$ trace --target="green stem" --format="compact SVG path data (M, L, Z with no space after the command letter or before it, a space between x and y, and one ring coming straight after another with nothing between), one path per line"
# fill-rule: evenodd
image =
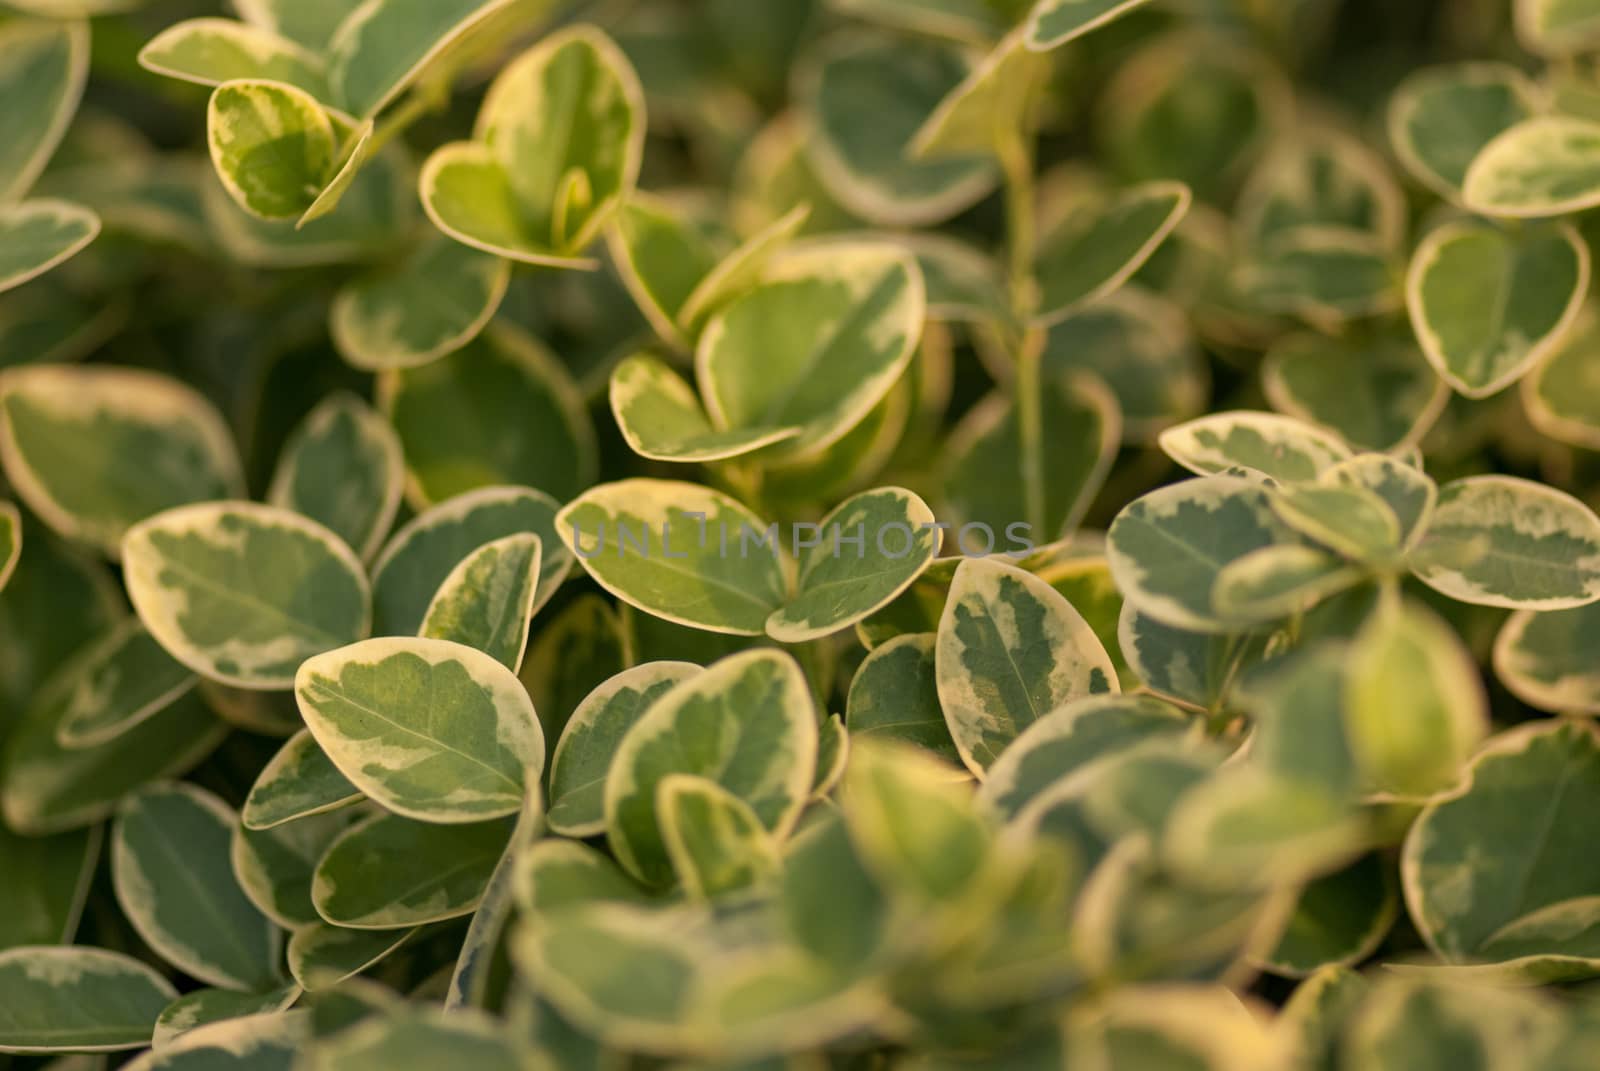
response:
M448 100L449 94L448 82L432 87L419 87L408 94L401 104L388 114L377 126L367 149L368 156L375 155L422 118L442 110Z
M1017 130L1002 138L997 150L1006 185L1007 230L1010 294L1014 322L1011 342L1015 364L1015 393L1020 441L1019 474L1023 482L1025 519L1036 537L1048 540L1055 534L1048 532L1042 449L1043 435L1041 367L1046 338L1044 330L1028 325L1037 303L1037 284L1033 273L1036 254L1036 194L1034 178L1035 156L1032 136Z

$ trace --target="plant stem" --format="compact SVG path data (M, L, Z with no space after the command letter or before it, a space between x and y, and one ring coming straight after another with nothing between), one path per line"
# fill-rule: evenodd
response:
M1047 531L1047 510L1044 484L1041 363L1046 340L1044 329L1029 326L1037 301L1037 285L1033 271L1036 254L1036 192L1034 178L1035 156L1032 134L1017 129L1002 137L997 150L1006 185L1007 231L1010 293L1014 328L1010 333L1015 364L1015 395L1020 443L1019 472L1023 486L1025 519L1034 535L1043 532L1046 541L1055 535ZM1023 111L1030 116L1032 108Z
M367 150L368 156L375 155L418 121L428 115L442 110L449 97L449 86L447 82L436 86L420 86L410 92L399 106L389 113L376 128Z

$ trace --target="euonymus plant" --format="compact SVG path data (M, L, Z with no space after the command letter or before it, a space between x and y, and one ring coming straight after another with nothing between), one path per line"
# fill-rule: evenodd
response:
M1600 516L1600 300L1600 0L5 0L0 58L0 1068L309 1071L1072 1068L1099 1071L1577 1071L1600 1043Z

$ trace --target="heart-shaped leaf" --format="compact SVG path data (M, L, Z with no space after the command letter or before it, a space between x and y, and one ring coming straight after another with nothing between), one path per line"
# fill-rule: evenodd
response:
M32 946L9 949L0 953L0 1053L106 1052L147 1047L157 1016L178 995L172 984L140 960L115 952L94 948Z
M129 597L152 636L176 659L204 677L240 688L272 690L288 687L303 659L362 638L371 624L370 593L363 567L343 541L322 526L286 510L244 502L216 502L170 509L136 525L123 537L122 556Z
M423 637L452 641L483 651L515 673L520 667L529 637L532 609L540 571L541 543L537 534L521 533L487 543L458 564L439 589L427 611L420 633Z
M242 79L221 84L212 94L207 116L208 142L213 163L228 195L244 210L264 220L297 219L308 210L336 171L338 143L331 119L317 100L304 90L280 82Z
M1484 215L1517 218L1542 218L1577 212L1600 203L1600 124L1587 119L1551 115L1527 119L1499 134L1475 156L1463 182L1463 200L1467 208Z
M11 289L31 280L74 256L92 242L101 232L101 220L91 209L64 201L40 198L0 208L0 292Z
M211 87L238 80L278 82L293 86L322 101L330 100L323 59L318 54L263 27L224 18L202 17L175 23L150 40L138 53L139 64L155 73Z
M545 747L539 722L525 690L508 668L482 652L443 640L396 637L366 641L304 661L295 679L296 696L308 727L330 759L354 785L392 811L424 822L467 823L519 812L528 786L543 771Z
M349 806L364 798L332 762L309 731L302 729L289 739L261 770L245 801L241 814L243 827L254 830L265 830L289 822Z
M681 463L725 460L797 437L802 429L750 427L718 430L712 424L694 390L665 363L645 353L626 358L612 372L609 389L610 407L623 437L636 454L649 459Z
M0 92L13 110L7 122L7 135L0 149L0 203L12 203L26 195L54 153L79 105L89 66L89 27L85 22L13 20L0 33ZM9 247L16 239L6 236L3 243Z
M325 398L292 433L281 454L266 496L269 504L301 514L331 529L366 562L376 554L397 515L403 491L404 467L401 444L386 421L356 396L340 392Z
M1472 63L1429 69L1413 75L1400 85L1391 100L1388 116L1390 141L1397 156L1413 176L1447 198L1459 200L1469 168L1482 149L1500 134L1534 115L1537 109L1537 88L1517 68L1497 63Z
M1517 380L1560 342L1577 318L1589 289L1590 253L1576 232L1569 228L1531 230L1515 235L1484 225L1451 224L1428 234L1413 258L1407 289L1411 320L1422 349L1441 377L1459 392L1470 398L1488 397Z

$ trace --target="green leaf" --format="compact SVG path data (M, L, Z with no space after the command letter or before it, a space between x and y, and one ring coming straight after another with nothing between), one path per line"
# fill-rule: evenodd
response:
M788 600L788 580L777 526L768 526L733 498L699 485L656 480L636 479L594 487L564 508L556 519L562 539L596 583L623 601L653 615L696 628L736 635L763 635L768 618Z
M1163 432L1158 440L1162 450L1185 468L1202 476L1239 473L1285 483L1313 481L1337 464L1352 456L1348 447L1335 436L1296 419L1249 410L1210 414Z
M1499 632L1493 649L1493 665L1499 680L1519 699L1535 708L1553 713L1600 714L1600 651L1595 650L1595 642L1600 639L1600 602L1577 608L1550 612L1520 611L1510 616Z
M830 194L853 213L881 226L924 226L945 220L980 200L996 186L997 170L985 154L922 162L909 152L927 117L968 77L969 67L958 50L939 42L859 34L835 36L799 65L795 78L798 104L813 130L806 146L811 164Z
M167 961L194 978L223 988L262 989L276 985L280 934L242 892L229 863L229 842L238 816L214 795L190 784L151 785L126 799L119 809L111 841L112 873L118 904L141 937Z
M768 266L789 244L811 218L810 204L800 204L765 226L720 260L697 283L684 301L677 315L677 324L690 340L696 338L702 333L708 318L732 300L760 282Z
M504 299L511 276L511 263L442 238L436 238L423 245L397 267L358 279L339 289L330 311L330 333L342 356L357 369L376 372L422 366L457 351L474 340L486 328Z
M804 677L792 657L772 650L756 650L724 659L661 696L623 737L616 750L604 791L607 840L618 861L632 874L651 885L669 884L674 873L657 814L657 786L671 774L688 774L709 778L751 807L764 829L781 838L791 830L811 792L817 751L817 721Z
M676 349L688 349L690 340L680 325L680 315L697 287L719 264L719 245L701 221L667 198L636 190L618 209L606 234L611 258L622 281L658 336Z
M494 487L458 495L418 515L397 532L373 564L375 630L378 634L413 635L420 629L433 598L455 568L481 546L510 535L533 532L541 541L540 581L533 605L537 611L560 587L572 565L573 556L557 534L555 520L560 505L547 494L530 488Z
M1286 543L1258 549L1225 564L1217 573L1212 594L1212 605L1219 617L1236 627L1254 627L1301 614L1331 595L1354 585L1362 579L1362 572L1323 550L1302 544Z
M1214 712L1224 708L1243 669L1263 656L1267 637L1250 633L1202 633L1173 628L1137 611L1130 602L1123 606L1118 625L1118 645L1139 681L1154 693L1198 709Z
M417 929L360 930L320 923L297 929L288 942L287 957L291 975L306 991L314 993L331 989L382 961L422 931Z
M632 629L625 627L613 602L600 593L586 592L571 600L536 633L519 676L540 712L547 740L559 738L572 714L589 692L639 659L641 643L647 650L649 644L636 640ZM662 623L663 627L694 636L708 636ZM743 646L734 641L730 650ZM697 659L705 651L695 651Z
M0 33L0 92L9 105L0 147L0 203L11 203L26 195L54 153L80 103L89 67L90 37L87 23L15 20L8 22Z
M101 220L91 209L64 201L42 198L0 207L0 293L32 280L74 256L92 242L101 232Z
M317 865L310 895L318 913L333 925L354 929L387 930L406 928L470 914L478 905L510 837L514 823L512 818L447 826L415 821L395 815L377 814L349 828L333 842Z
M355 786L390 810L424 822L465 823L516 813L521 809L527 786L543 770L545 749L542 732L528 695L511 671L482 652L444 640L397 638L371 640L306 660L294 683L302 715L329 758Z
M1597 970L1595 890L1600 879L1600 862L1574 841L1600 805L1600 747L1590 726L1574 722L1532 722L1495 738L1471 763L1469 781L1458 791L1435 800L1418 816L1405 841L1401 863L1402 884L1411 918L1430 947L1448 963L1498 962L1509 972L1525 973L1555 968L1558 977L1590 977Z
M1393 926L1399 907L1397 883L1387 862L1379 855L1367 855L1344 869L1311 882L1303 890L1281 938L1263 962L1275 973L1301 979L1330 965L1353 965L1371 956Z
M310 1071L419 1071L456 1064L486 1071L518 1071L526 1065L503 1025L478 1012L428 1009L409 1009L403 1014L375 1016L308 1048L299 1065Z
M1027 26L1027 43L1029 48L1039 51L1046 51L1060 47L1142 6L1147 0L1039 0L1029 16Z
M1030 134L1028 110L1034 99L1035 89L1049 74L1049 63L1027 48L1024 33L1017 32L1007 36L963 80L943 98L912 139L906 152L919 160L990 154L1001 160L1018 138Z
M1537 112L1538 90L1520 70L1505 64L1483 62L1426 69L1407 78L1391 97L1388 114L1389 138L1396 155L1413 176L1443 196L1458 200L1472 161L1494 138Z
M1416 444L1434 425L1446 407L1450 394L1411 334L1385 334L1375 339L1343 340L1308 332L1286 337L1269 351L1262 367L1262 387L1273 408L1285 415L1326 428L1354 446L1383 451Z
M138 1049L148 1045L153 1026L162 1009L178 995L170 983L144 963L119 953L96 948L24 947L0 951L0 1051L13 1053L98 1052Z
M1338 483L1316 485L1292 484L1269 493L1269 504L1280 519L1297 532L1339 555L1362 562L1388 562L1400 549L1401 532L1399 520L1386 501L1376 493L1363 487Z
M281 82L304 91L320 101L330 99L322 57L296 42L255 25L224 18L202 17L175 23L150 40L137 54L140 65L154 73L212 87L234 80Z
M430 604L420 633L422 637L456 642L483 651L515 673L520 667L529 637L532 607L540 571L541 545L538 535L524 532L485 544L456 566Z
M1541 116L1522 121L1499 134L1475 156L1463 182L1463 199L1467 208L1483 215L1516 218L1542 218L1572 213L1600 204L1600 125L1587 119L1563 116Z
M215 748L227 731L194 692L104 744L68 751L57 744L57 733L88 656L80 654L65 662L38 690L37 697L8 734L0 770L0 805L10 829L33 837L83 827L110 816L123 796L149 781L175 776L195 765Z
M1249 481L1229 476L1215 476L1175 484L1142 497L1120 511L1108 534L1107 554L1112 572L1130 607L1168 627L1193 632L1212 633L1233 631L1232 625L1217 615L1211 596L1220 572L1230 563L1284 540L1285 529L1271 512L1264 491Z
M1194 198L1188 187L1180 183L1161 181L1132 187L1078 209L1044 239L1036 268L1040 293L1039 308L1034 320L1035 326L1052 326L1080 308L1110 294L1132 277L1147 261L1184 218Z
M430 62L475 26L508 5L509 0L370 0L355 7L332 34L327 46L330 85L338 102L351 114L359 118L372 117L420 77Z
M936 635L915 633L896 636L875 647L863 661L850 684L846 707L846 721L852 739L885 738L922 747L953 764L962 761L940 706L936 670Z
M1542 484L1506 476L1480 476L1455 481L1442 487L1434 514L1409 561L1421 581L1450 598L1479 605L1538 610L1570 609L1600 599L1600 519L1578 499Z
M1422 535L1433 515L1438 495L1437 485L1419 468L1384 454L1362 453L1327 470L1321 478L1325 485L1359 488L1371 491L1384 501L1399 523L1401 543L1408 548Z
M677 684L701 673L700 666L685 662L649 662L613 676L589 693L571 714L551 757L549 783L549 823L553 831L574 838L590 837L605 832L604 800L605 784L618 744L660 696Z
M215 988L198 989L184 994L165 1008L156 1023L150 1045L155 1050L165 1050L185 1034L209 1025L253 1016L283 1013L302 995L299 985L291 984L261 993L247 993Z
M565 368L535 339L510 326L496 326L463 348L427 365L384 372L379 383L379 404L403 443L407 465L409 497L419 508L491 485L514 484L535 487L559 499L570 498L592 483L597 467L595 435L580 393Z
M375 123L371 118L352 128L345 129L343 117L330 113L330 119L334 122L337 148L334 171L295 222L294 227L297 231L333 213L339 206L378 147Z
M213 92L207 114L208 143L213 163L226 191L241 208L264 220L296 219L308 210L334 173L337 161L337 142L330 117L311 94L285 83L244 79L223 83Z
M261 913L277 925L291 931L321 921L310 897L314 872L325 851L340 834L362 816L358 810L348 808L299 819L259 831L237 824L231 834L230 857L233 873L242 892Z
M774 875L780 867L776 845L750 804L708 778L676 773L663 777L656 786L656 817L666 852L686 894L693 899L706 899L748 888Z
M304 1011L288 1012L270 1011L202 1026L172 1041L160 1050L145 1055L126 1065L130 1071L286 1071L309 1033L311 1012Z
M1384 160L1360 140L1333 126L1314 122L1272 146L1254 170L1239 198L1238 225L1248 241L1255 244L1269 243L1300 228L1342 228L1372 236L1382 247L1398 247L1406 237L1408 211L1404 194Z
M240 816L246 829L264 830L292 821L329 812L359 802L363 797L328 758L309 731L302 729L289 739L261 770L245 801Z
M1236 286L1263 311L1292 315L1327 333L1337 333L1348 321L1385 314L1401 306L1400 270L1389 245L1369 233L1342 227L1303 226L1276 236L1238 270Z
M1514 235L1479 224L1453 224L1428 234L1413 259L1407 289L1411 320L1422 349L1441 377L1460 393L1472 398L1488 397L1516 381L1557 345L1575 322L1588 291L1591 258L1587 247L1572 228L1533 230Z
M1587 449L1600 448L1600 412L1596 411L1595 396L1588 386L1594 365L1591 357L1600 338L1600 320L1584 308L1574 320L1571 327L1556 343L1547 359L1539 363L1520 382L1523 409L1534 427L1549 438Z
M1378 981L1357 1011L1349 1015L1339 1047L1349 1065L1383 1071L1444 1071L1462 1061L1484 1067L1497 1066L1552 1049L1559 1038L1559 1023L1554 1010L1536 994L1489 987L1431 982L1425 978L1391 977Z
M626 358L612 372L609 388L610 407L619 428L629 447L643 458L681 463L725 460L797 437L800 427L745 427L719 430L713 426L694 390L667 364L645 353Z
M810 798L814 802L828 799L838 786L848 765L851 746L851 740L841 715L833 714L820 725L817 761Z
M202 676L240 688L270 690L289 687L301 662L312 655L351 643L367 633L371 618L369 589L363 567L346 545L328 529L286 510L244 502L221 502L182 507L160 513L128 530L121 547L128 594L146 627L169 654Z
M41 366L8 371L0 398L6 417L0 453L7 477L29 508L59 533L115 556L127 528L164 509L192 502L238 494L244 489L239 459L230 434L219 413L198 394L169 377L145 371L104 366Z
M886 243L845 241L816 244L787 253L767 268L761 285L739 297L712 318L701 337L696 356L696 372L713 425L719 429L801 427L800 435L784 443L779 453L789 459L835 443L861 421L888 392L908 367L920 338L925 310L925 286L912 258Z
M766 622L766 634L784 643L802 643L841 631L888 605L916 580L937 555L940 539L933 512L913 493L900 488L881 488L861 493L840 504L821 521L815 542L800 560L796 592L786 605L773 612Z
M498 861L469 924L450 975L443 1003L448 1012L486 1006L496 998L491 988L498 984L502 944L516 908L516 885L519 864L546 830L543 801L537 793L532 793L518 817L510 838Z
M1026 0L831 0L830 7L843 13L891 27L963 42L982 44L1000 36L1009 28L1014 16L1022 14L1027 5Z
M1532 52L1559 57L1590 49L1600 38L1600 12L1590 0L1515 0L1513 7L1518 38Z
M424 211L440 231L455 241L494 256L538 266L591 271L597 263L578 254L552 249L545 236L535 231L525 218L526 213L508 176L489 147L475 142L458 142L443 146L428 157L421 174L421 198Z
M392 429L372 408L351 393L335 392L318 404L295 429L282 451L266 496L269 504L301 514L329 528L367 562L377 553L400 507L404 476L402 448Z
M337 27L361 4L363 0L236 0L234 7L246 22L280 34L319 54L324 52Z
M1055 590L1034 575L992 559L967 559L958 567L939 627L936 654L938 694L950 732L967 767L982 778L1008 746L1037 719L1076 698L1119 690L1116 672L1108 655L1082 616Z
M89 649L79 667L79 677L66 702L57 731L58 745L71 750L106 744L171 706L197 683L195 676L185 667L171 658L135 619L119 625Z
M970 525L977 525L970 553L1021 549L1019 539L1031 544L1070 535L1102 487L1115 458L1122 425L1117 400L1097 376L1073 372L1042 377L1040 396L1040 418L1036 427L1023 421L1014 398L997 391L977 403L951 433L946 445L944 495L955 515ZM957 531L957 545L966 552L964 528Z
M102 830L97 826L47 837L22 837L0 824L0 865L8 876L5 884L0 886L0 950L21 946L71 943L77 930L100 857Z

